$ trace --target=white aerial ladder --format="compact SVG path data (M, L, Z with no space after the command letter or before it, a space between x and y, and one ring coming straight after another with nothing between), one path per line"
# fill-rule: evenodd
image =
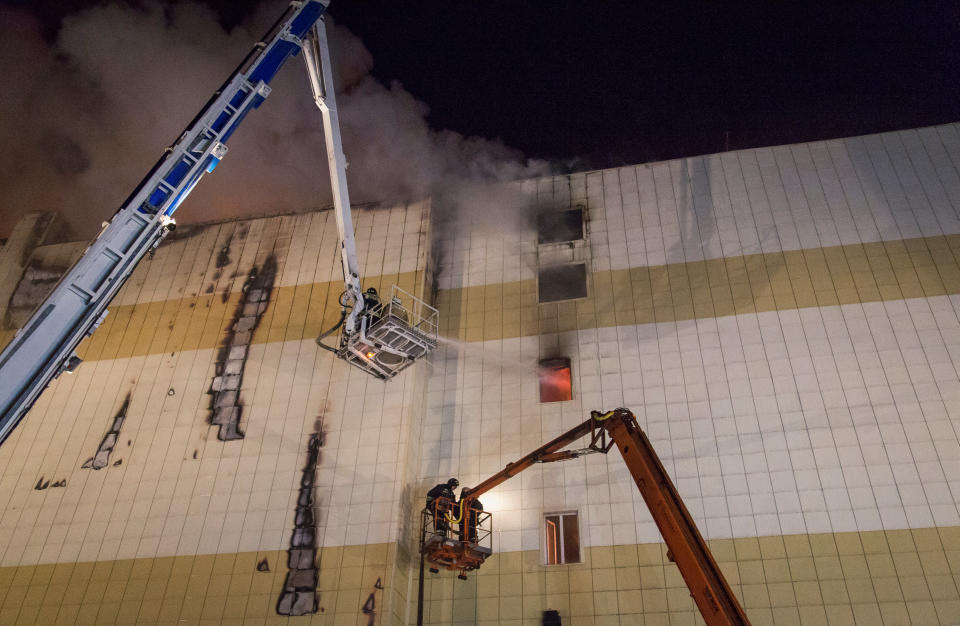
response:
M212 171L227 152L227 141L249 112L260 105L271 92L270 83L286 61L304 50L311 86L323 116L346 290L341 297L341 322L318 339L318 343L342 359L379 378L389 379L437 346L437 311L417 298L393 286L388 303L379 302L374 291L362 294L335 102L330 59L322 17L330 0L293 0L282 15L159 160L0 354L0 444L4 441L53 379L80 364L75 348L101 324L108 312L106 308L145 254L155 250L176 225L172 215L203 175ZM331 348L320 341L341 328L337 347Z
M389 379L437 346L438 311L421 300L393 285L388 301L382 302L374 290L362 291L355 244L346 174L346 162L342 149L332 70L325 28L322 21L314 25L312 35L304 50L304 59L316 103L322 114L333 197L340 243L345 290L341 297L341 318L338 324L317 338L318 345L335 353L339 357L379 378ZM326 346L323 339L342 327L338 347Z

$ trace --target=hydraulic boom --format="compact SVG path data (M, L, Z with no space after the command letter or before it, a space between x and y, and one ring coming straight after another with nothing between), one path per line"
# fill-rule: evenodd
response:
M749 621L697 528L658 456L631 412L623 407L609 412L592 412L589 419L503 469L471 489L458 503L458 518L462 519L471 508L471 502L534 464L567 460L592 453L607 453L613 446L617 446L668 548L668 555L676 564L705 622L711 626L749 625ZM478 568L491 551L465 539L458 542L433 536L421 548L427 560L438 566L464 571ZM563 449L586 435L591 436L588 448L577 450ZM432 520L447 513L431 514L424 518Z
M436 347L439 316L437 310L413 295L393 286L388 300L382 301L375 289L362 290L351 216L346 174L346 162L342 148L332 69L326 34L322 22L314 26L310 42L304 49L304 58L315 102L322 115L335 211L341 246L341 258L345 289L341 296L341 318L335 326L319 336L316 341L320 347L335 353L338 357L380 379L389 380L416 360L425 356ZM327 345L323 340L337 330L341 330L337 347Z

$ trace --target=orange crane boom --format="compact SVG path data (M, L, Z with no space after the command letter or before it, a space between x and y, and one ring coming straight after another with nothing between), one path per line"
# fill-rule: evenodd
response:
M460 501L461 513L475 499L536 463L570 460L591 452L606 453L616 444L668 548L668 557L675 562L703 618L708 625L750 625L746 615L722 573L649 440L629 410L619 408L608 412L593 411L588 420L506 467L473 488ZM588 448L581 450L563 450L569 445L588 434L591 440Z

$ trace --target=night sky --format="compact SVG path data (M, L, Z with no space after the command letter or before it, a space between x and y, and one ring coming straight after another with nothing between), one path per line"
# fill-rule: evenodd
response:
M431 0L400 1L335 0L330 8L334 18L358 34L374 56L374 76L387 83L396 79L431 108L428 120L433 127L502 140L531 157L544 158L569 169L598 168L742 148L870 133L960 120L960 3L808 2L766 2L738 3L679 0L667 3L617 2L534 2ZM31 8L55 32L59 17L94 3L89 0L45 0L32 2L1 0L0 4ZM242 20L256 3L251 0L207 0L228 28Z
M342 2L333 13L361 35L375 57L375 72L382 78L396 78L432 107L432 122L471 134L498 136L529 155L548 158L580 157L596 168L722 151L729 136L730 149L839 137L960 120L960 3L948 2L929 10L914 2L884 9L884 2L733 2L680 1L661 3L605 2L584 3L484 2Z

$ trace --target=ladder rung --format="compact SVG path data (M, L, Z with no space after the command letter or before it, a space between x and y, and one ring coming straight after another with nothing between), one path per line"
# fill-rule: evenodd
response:
M70 289L74 291L76 294L86 298L88 302L93 300L96 296L96 293L90 291L79 285L75 283L70 283Z
M104 251L118 258L116 260L122 260L126 255L122 252L110 246L105 246Z

